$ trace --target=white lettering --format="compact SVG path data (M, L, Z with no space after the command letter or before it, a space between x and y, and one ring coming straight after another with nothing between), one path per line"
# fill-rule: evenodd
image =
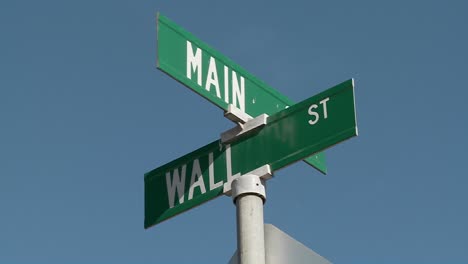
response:
M232 182L233 181L237 178L240 177L240 173L238 173L234 175L232 175L232 164L231 153L230 144L228 144L224 147L226 147L225 154L226 152L226 159L227 177L227 181L225 184L226 188L225 186L224 189L229 189L230 191Z
M317 123L319 119L319 114L316 112L312 110L315 109L318 107L316 104L314 104L310 106L308 110L308 114L312 116L312 114L315 118L315 120L312 120L312 119L308 121L310 125L313 125Z
M197 48L196 49L195 54L193 54L193 50L191 42L187 41L187 54L186 58L187 58L186 70L186 74L187 78L191 79L192 77L192 70L193 72L197 71L197 81L198 85L202 86L202 53L201 49Z
M207 77L205 88L208 91L210 91L211 85L214 85L216 89L216 94L218 98L222 98L221 97L219 86L217 70L215 59L212 57L210 57L209 67Z
M224 66L224 99L227 104L229 104L229 73L228 69L229 70L227 66Z
M200 167L199 160L195 159L193 162L191 178L188 200L190 200L193 198L193 194L195 187L199 187L202 194L203 194L207 191L206 190L203 178ZM195 180L196 177L196 182Z
M214 180L214 166L213 153L209 153L209 183L210 191L220 187L223 185L223 181L222 180L219 182L215 183Z
M237 73L236 71L232 70L227 66L223 64L224 82L224 95L222 95L220 89L219 76L217 70L217 64L215 58L211 57L208 63L208 69L206 77L206 82L203 86L203 81L202 77L203 67L207 67L202 64L203 55L201 49L193 45L190 41L186 41L186 77L192 81L192 74L196 74L196 81L199 86L205 88L209 93L213 85L216 91L216 95L220 100L224 96L224 102L228 104L232 104L237 108L244 112L245 112L245 78ZM231 71L231 77L229 71ZM231 87L232 91L229 90Z
M185 176L186 174L186 165L183 165L182 168L181 175L179 175L179 171L177 167L174 169L172 177L172 182L171 180L171 176L170 172L166 172L166 181L169 204L169 207L172 208L174 207L175 193L177 190L179 199L179 204L182 204L184 201Z
M327 107L326 103L329 101L329 97L326 98L321 101L320 100L320 105L321 103L323 107L324 119L327 119L328 115L327 114Z
M239 88L239 83L237 77L237 73L234 71L232 71L232 102L235 107L237 102L239 106L238 108L244 112L245 112L245 82L244 77L240 76L240 86Z
M308 112L308 113L310 116L314 116L314 119L311 119L308 121L310 125L314 125L319 121L320 117L320 115L315 111L313 110L318 108L318 106L317 104L313 104L309 107ZM327 106L327 102L331 99L328 97L320 101L321 106L322 104L323 112L323 118L326 119L328 118Z

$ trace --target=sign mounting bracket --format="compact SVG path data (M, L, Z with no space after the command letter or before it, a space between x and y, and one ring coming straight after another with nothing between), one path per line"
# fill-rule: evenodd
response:
M230 120L236 123L241 123L241 124L245 123L250 120L254 118L248 114L244 112L240 109L236 107L232 104L229 104L228 107L227 111L224 112L224 116Z
M260 129L266 125L268 116L267 114L262 114L255 118L250 120L243 124L239 124L235 127L226 131L221 134L221 143L226 144L228 144L237 140L241 138L241 136L246 136Z

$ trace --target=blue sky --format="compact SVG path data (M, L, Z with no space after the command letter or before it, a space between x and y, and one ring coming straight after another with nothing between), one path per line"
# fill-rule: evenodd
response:
M467 16L468 4L463 1L290 1L286 2L154 1L4 1L0 7L0 263L227 263L236 247L235 208L229 197L221 197L147 230L143 230L143 174L218 138L220 133L234 126L215 106L156 69L156 12L159 11L291 99L300 101L350 78L355 78L359 136L327 150L328 173L325 177L301 161L278 172L268 184L265 219L334 263L468 263L468 180L465 166L468 128L465 110L468 51Z

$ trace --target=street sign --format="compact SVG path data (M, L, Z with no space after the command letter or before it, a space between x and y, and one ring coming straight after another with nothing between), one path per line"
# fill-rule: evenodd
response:
M354 87L353 80L349 80L268 117L263 127L245 135L232 140L228 143L218 140L145 174L145 229L221 195L226 191L225 184L229 187L234 178L247 173L268 164L273 172L277 170L357 135L357 130L354 100Z
M225 111L227 111L230 104L253 117L263 114L271 115L294 104L293 102L215 50L161 14L158 14L157 23L157 67L162 71ZM305 159L306 162L325 174L326 170L325 157L323 153L317 153L313 156Z

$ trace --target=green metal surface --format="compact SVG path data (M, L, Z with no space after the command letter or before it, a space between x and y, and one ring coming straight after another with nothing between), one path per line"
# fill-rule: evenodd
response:
M223 193L223 184L229 182L230 176L238 173L244 174L269 163L273 171L277 170L357 135L357 129L354 100L354 92L353 81L349 80L288 108L268 117L266 125L261 129L228 145L223 145L219 139L197 150L145 174L145 228L149 227L219 196ZM178 191L169 192L170 188Z
M293 102L212 48L161 14L158 14L157 23L157 67L170 76L217 106L226 111L228 104L232 104L246 113L253 117L263 114L271 115L294 104ZM326 174L325 157L323 153L318 153L304 160L322 173ZM191 58L199 54L200 64L196 64L194 71Z

